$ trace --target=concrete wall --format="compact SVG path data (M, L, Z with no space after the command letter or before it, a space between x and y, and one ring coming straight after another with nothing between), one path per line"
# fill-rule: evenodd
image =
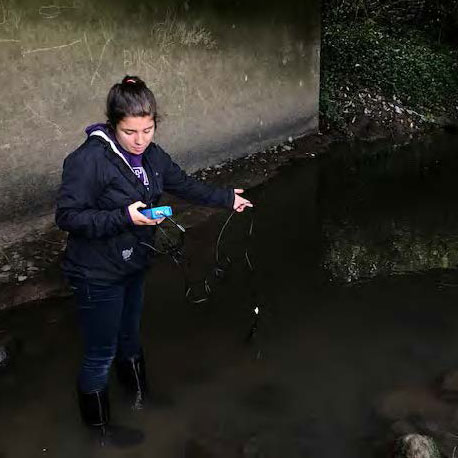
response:
M87 124L105 120L104 103L108 88L127 73L141 76L155 92L162 118L156 140L190 171L219 162L226 158L241 155L288 136L316 130L318 121L320 21L318 0L287 0L280 2L253 0L193 0L157 1L59 0L50 3L31 0L1 0L0 5L0 156L0 223L13 220L19 212L28 212L32 207L41 211L51 210L56 188L59 183L63 158L84 139L83 130Z

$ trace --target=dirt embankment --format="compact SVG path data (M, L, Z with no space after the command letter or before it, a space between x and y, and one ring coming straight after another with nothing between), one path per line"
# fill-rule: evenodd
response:
M391 99L377 93L366 90L353 93L349 87L341 87L337 94L337 103L341 108L341 113L344 121L337 126L325 117L321 118L320 130L333 137L342 136L350 140L359 139L370 141L381 139L409 139L430 133L438 129L443 129L452 133L458 133L458 119L450 116L434 117L429 116L410 108L402 103L400 99L393 97Z

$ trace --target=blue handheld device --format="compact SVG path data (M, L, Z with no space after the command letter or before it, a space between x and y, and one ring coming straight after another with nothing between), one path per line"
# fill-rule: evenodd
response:
M157 219L165 217L170 217L173 215L172 208L169 206L160 206L160 207L141 209L139 211L148 218L153 219Z

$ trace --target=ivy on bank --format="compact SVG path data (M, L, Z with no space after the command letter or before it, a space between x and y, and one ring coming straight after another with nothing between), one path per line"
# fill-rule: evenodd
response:
M385 23L381 24L372 19L365 18L351 21L348 17L340 19L334 15L324 16L322 39L322 81L320 107L322 117L329 123L337 127L344 127L356 114L358 92L364 91L385 97L389 100L399 100L403 105L432 118L439 116L458 117L458 52L449 45L439 44L424 31L405 24L397 28ZM353 97L356 103L348 102ZM341 103L345 97L346 104ZM347 109L353 106L355 110Z

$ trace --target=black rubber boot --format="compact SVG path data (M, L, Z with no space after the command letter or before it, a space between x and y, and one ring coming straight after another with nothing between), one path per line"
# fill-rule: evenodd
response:
M82 421L88 426L93 427L104 427L109 423L110 417L110 410L107 389L101 391L97 391L89 393L85 393L78 389L78 399Z
M107 389L89 393L85 393L78 389L78 398L81 416L84 423L89 427L91 432L95 435L98 441L101 446L108 446L110 445L121 448L134 446L142 442L144 438L143 433L139 430L122 426L110 424L110 409Z
M124 388L130 400L132 409L135 410L140 410L144 408L148 390L147 386L145 368L145 364L143 352L140 353L127 359L116 359L115 364L117 376L119 381Z

